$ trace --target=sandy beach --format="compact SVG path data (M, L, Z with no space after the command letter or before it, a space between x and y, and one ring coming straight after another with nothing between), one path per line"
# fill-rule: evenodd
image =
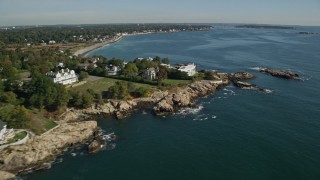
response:
M148 34L163 33L170 33L168 32L144 32L140 33L128 34L118 36L113 38L114 39L107 40L100 43L95 44L90 46L79 49L76 51L74 53L75 56L84 55L85 57L87 53L94 50L107 45L110 44L115 43L119 41L125 37L127 36L144 35Z
M93 50L107 45L110 44L120 41L124 36L121 35L121 36L114 37L113 39L107 40L100 43L95 44L84 48L82 48L74 52L74 54L75 56L84 55L89 52Z

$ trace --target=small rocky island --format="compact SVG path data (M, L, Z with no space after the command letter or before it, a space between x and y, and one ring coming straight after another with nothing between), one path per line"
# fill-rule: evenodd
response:
M297 80L301 80L301 79L298 74L295 73L291 71L285 70L277 70L275 69L261 68L262 67L258 68L259 71L263 73L269 74L275 77L277 77L285 79Z

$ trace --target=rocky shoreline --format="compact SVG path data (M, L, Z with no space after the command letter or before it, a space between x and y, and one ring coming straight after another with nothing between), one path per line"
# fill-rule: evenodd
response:
M139 98L131 100L111 100L104 104L94 104L90 107L86 109L70 109L59 118L60 122L69 122L76 121L80 119L85 119L95 115L114 115L118 119L122 119L126 117L129 112L139 107L146 107L146 105L152 109L155 115L161 115L176 112L179 108L186 107L190 107L194 106L193 100L200 97L214 93L217 89L230 83L228 79L223 79L225 80L211 81L207 80L197 81L183 87L179 87L172 92L166 91L158 91L153 93L151 97L143 98Z
M245 89L251 89L259 91L266 92L266 89L260 88L253 84L244 81L253 79L255 76L246 72L232 73L234 74L220 73L215 73L214 77L219 80L204 80L196 81L182 87L176 87L170 90L154 92L151 97L133 99L131 100L110 100L103 104L94 104L90 107L85 109L69 109L58 118L56 122L60 125L51 131L38 136L32 137L26 144L18 146L12 146L0 151L0 174L5 174L9 177L14 174L17 174L22 172L36 170L47 167L49 162L51 161L67 147L72 147L78 144L88 141L91 137L96 136L88 148L89 152L98 152L101 148L100 137L95 134L97 127L97 121L84 121L98 115L112 115L119 119L125 118L129 113L135 109L151 109L154 114L160 116L170 114L176 112L181 108L186 107L193 107L197 106L192 102L197 98L212 94L217 90L232 83L237 87ZM274 76L286 78L298 79L299 76L291 72L270 70L266 69L259 69L260 72L268 73Z
M45 133L39 136L34 136L25 144L17 146L11 146L5 149L0 152L0 171L7 172L14 174L36 170L44 168L50 166L49 162L55 159L58 154L62 153L63 150L68 147L73 147L86 141L92 136L94 132L97 127L97 121L82 121L84 122L62 123L58 127L48 133Z
M131 100L110 100L104 104L100 104L94 103L91 107L84 109L69 109L67 112L60 116L59 120L63 123L76 121L80 119L86 119L98 115L109 115L113 116L118 119L122 119L126 117L129 113L135 109L139 108L141 109L150 108L155 115L165 115L173 113L184 107L193 107L197 106L192 102L197 98L212 94L213 93L220 88L230 84L231 82L237 87L245 89L251 89L263 92L266 92L266 89L260 88L253 84L242 81L249 80L255 78L255 76L249 73L245 72L240 72L231 74L223 73L217 73L216 76L219 80L203 80L194 82L187 85L183 87L178 87L174 90L160 91L154 92L151 97L142 98L138 98Z

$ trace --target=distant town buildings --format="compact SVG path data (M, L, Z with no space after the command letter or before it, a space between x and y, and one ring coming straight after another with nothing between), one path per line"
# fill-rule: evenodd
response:
M136 59L140 60L144 60L145 59L149 61L153 61L153 58L152 57L144 58L140 58L142 57Z
M182 72L186 72L188 75L189 76L194 76L196 73L196 65L193 63L189 64L181 64L176 66L177 69Z
M78 81L78 77L75 72L74 70L64 69L62 69L56 73L52 71L51 71L45 74L50 77L51 77L54 83L59 83L65 85L74 83Z

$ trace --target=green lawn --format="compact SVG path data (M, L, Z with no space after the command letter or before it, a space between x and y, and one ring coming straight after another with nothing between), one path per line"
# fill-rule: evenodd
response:
M178 80L170 79L166 79L162 81L164 84L169 85L181 85L191 83L191 80Z
M96 93L100 93L104 91L107 91L109 87L113 86L117 81L123 81L125 80L121 80L108 78L105 78L94 81L90 81L82 85L76 87L70 88L69 89L69 90L74 91L78 91L82 92L87 90L90 89L94 90ZM145 87L153 89L155 89L158 87L150 85L146 84L139 83L135 83L131 82L138 88L141 87ZM125 81L125 82L129 82L127 81Z
M36 109L27 109L27 115L28 119L25 123L23 127L10 127L13 128L24 129L28 129L35 133L36 134L41 134L51 129L57 125L53 120L52 118L48 117L47 112L48 111ZM10 121L11 119L12 113L14 110L15 106L8 104L4 104L6 105L0 105L0 119L3 118L2 120L5 120Z
M9 144L17 142L19 140L21 140L27 136L27 133L25 131L21 131L23 132L20 132L16 134L15 135L12 139L8 140L9 141L5 144Z
M53 121L54 120L46 115L47 114L46 110L33 109L29 111L31 117L30 121L27 122L26 127L26 128L31 130L33 132L38 135L43 133L53 128L58 125Z

